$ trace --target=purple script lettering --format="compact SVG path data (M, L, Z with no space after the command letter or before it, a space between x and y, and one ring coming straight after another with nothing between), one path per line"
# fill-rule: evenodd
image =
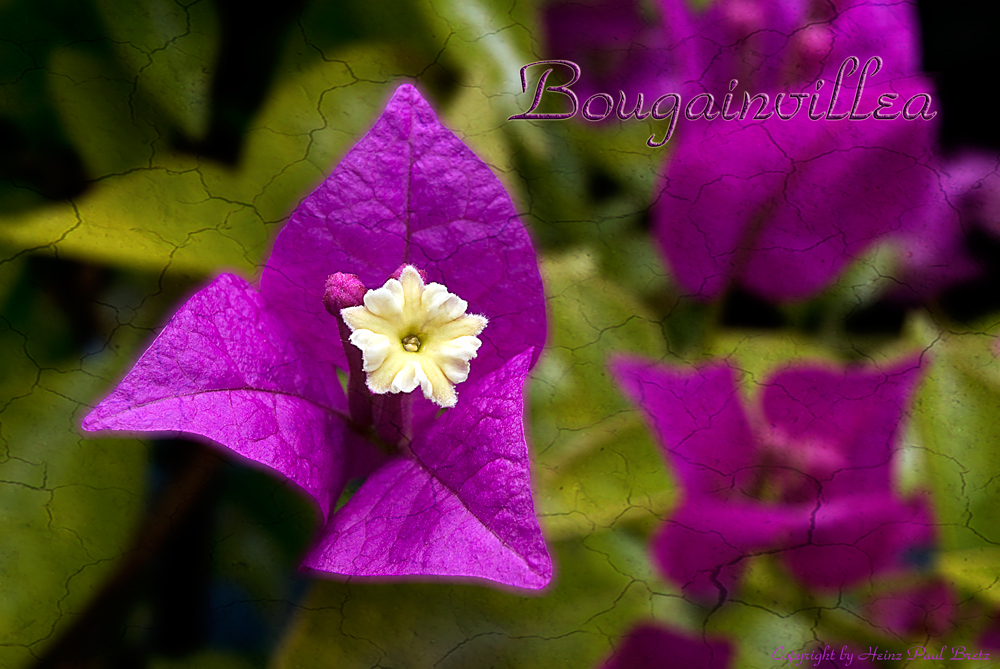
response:
M546 87L547 78L552 72L554 68L547 69L539 78L533 102L530 108L524 113L511 116L508 120L524 119L531 120L561 120L570 118L576 114L579 106L579 101L576 94L569 88L578 81L581 75L581 69L575 62L564 60L547 60L530 63L522 67L520 71L520 77L522 85L522 92L526 92L527 88L525 75L527 68L537 65L562 65L570 68L572 72L572 78L566 83L558 86ZM570 98L572 107L569 113L533 113L540 103L543 94L546 90L556 93L560 93Z

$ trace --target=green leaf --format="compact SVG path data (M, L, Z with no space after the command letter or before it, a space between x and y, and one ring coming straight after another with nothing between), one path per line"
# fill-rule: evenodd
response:
M530 3L511 3L501 0L418 0L414 5L437 43L444 67L460 71L460 86L455 99L450 105L446 120L483 160L496 169L506 172L512 169L507 155L506 140L511 137L536 148L545 141L543 133L533 126L522 122L511 123L506 120L519 112L522 96L519 73L521 67L537 59L537 37L536 15ZM503 162L497 161L498 156L506 158Z
M559 568L555 582L541 597L473 585L434 583L401 583L391 584L318 582L304 604L275 663L277 669L302 669L336 667L498 667L593 667L611 651L611 642L640 619L652 615L654 594L664 594L647 564L645 542L621 531L550 544ZM680 610L667 595L668 604L659 609L676 620Z
M388 96L403 81L414 78L433 90L459 72L460 85L443 115L498 172L513 174L506 138L506 117L513 113L518 64L532 43L525 11L513 13L496 3L408 3L395 8L388 23L378 3L334 10L316 3L308 8L298 29L290 31L287 49L274 75L275 85L246 136L240 166L231 168L170 151L174 134L195 140L203 135L208 116L208 91L219 38L211 3L178 4L168 0L123 5L115 0L101 0L98 6L111 38L102 50L83 43L60 47L52 56L48 77L54 103L94 185L70 203L48 205L6 218L0 229L0 241L123 266L212 274L224 268L250 272L261 263L281 222L371 125ZM356 29L342 28L347 19Z
M185 5L175 0L149 0L141 3L117 0L98 0L96 4L110 37L114 41L119 61L127 68L129 77L135 82L135 88L156 102L188 137L202 137L207 127L211 78L218 44L218 28L213 3L193 2Z
M0 317L0 348L5 354L0 373L0 532L4 538L0 552L0 579L4 593L0 601L0 667L21 667L32 663L69 623L73 622L131 547L138 520L144 509L146 448L136 440L84 438L78 424L92 402L106 388L106 377L117 375L124 361L119 356L117 346L143 335L142 331L122 327L116 346L75 361L63 361L60 356L68 325L55 305L21 281L16 292L10 293ZM0 265L7 272L25 266L24 258Z
M406 74L392 47L373 45L342 52L343 61L316 61L300 70L303 54L290 54L285 74L250 131L243 161L236 170L188 156L153 150L157 144L142 135L142 123L130 121L119 82L101 81L95 72L101 63L67 56L65 67L91 71L64 77L66 89L60 94L68 113L80 119L71 131L91 170L101 176L92 189L78 199L6 218L0 229L0 240L11 244L132 267L208 273L226 269L248 272L260 265L279 226L299 201L327 175L337 161L373 122L389 91ZM144 167L124 169L145 151ZM119 140L115 129L123 129L124 138Z
M156 154L163 151L161 134L165 129L158 128L145 113L149 107L134 95L134 84L125 73L118 70L117 63L80 46L66 46L52 53L47 69L52 100L65 130L83 161L86 174L96 180L122 174L138 166L148 166Z
M1000 606L1000 547L980 547L982 548L943 552L939 557L939 570L951 586L983 599L994 608Z
M749 388L766 382L770 376L784 367L805 363L830 362L835 358L832 352L807 338L785 334L779 335L767 332L753 331L737 331L729 330L714 338L705 353L708 358L727 358L740 369L744 385Z
M599 276L590 254L579 252L543 262L543 274L548 292L547 306L553 335L532 382L532 421L537 473L537 509L550 535L559 537L606 528L622 520L642 521L652 526L674 498L660 453L637 411L620 393L607 365L612 356L631 352L657 356L664 354L661 327L635 299L612 282Z
M1000 512L1000 451L996 448L1000 441L1000 376L997 363L996 332L971 332L967 333L941 333L930 346L928 369L925 382L914 405L922 450L931 478L943 550L958 550L1000 545L1000 530L995 520Z

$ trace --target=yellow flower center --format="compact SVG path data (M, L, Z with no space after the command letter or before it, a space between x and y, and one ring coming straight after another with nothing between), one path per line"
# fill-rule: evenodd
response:
M390 279L380 288L367 291L364 297L364 305L342 309L340 314L352 332L350 342L361 350L369 390L376 394L410 392L420 386L425 397L443 407L453 407L458 399L453 385L465 381L469 374L469 361L475 357L482 343L477 337L488 324L484 316L465 314L468 304L437 283L425 284L414 266L405 266L399 280Z

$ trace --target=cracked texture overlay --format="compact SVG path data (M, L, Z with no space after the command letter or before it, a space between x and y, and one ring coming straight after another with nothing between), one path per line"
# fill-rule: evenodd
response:
M1000 155L970 129L954 142L948 71L929 71L923 45L942 40L925 6L906 0L421 0L330 3L292 0L258 11L231 0L92 0L46 6L11 0L0 11L0 667L397 667L983 667L1000 663Z

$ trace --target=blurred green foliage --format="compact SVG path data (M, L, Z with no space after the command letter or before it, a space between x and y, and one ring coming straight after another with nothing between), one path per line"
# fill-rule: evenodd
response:
M141 318L119 331L115 343L81 357L70 321L50 291L32 279L40 274L31 269L55 269L41 258L22 255L0 266L6 290L0 315L0 346L4 353L0 385L2 416L0 423L0 516L3 522L3 543L0 549L0 575L4 596L0 598L1 664L12 667L24 666L73 619L81 614L128 550L144 510L148 453L141 442L113 438L96 443L83 438L77 427L94 396L104 390L106 381L126 365L143 333ZM142 292L156 290L151 282L140 282L134 287ZM119 294L125 304L139 295Z
M611 651L611 641L629 628L636 619L650 616L654 609L671 611L676 598L651 572L646 560L644 542L629 533L599 533L549 544L559 570L554 585L539 597L474 585L396 583L388 584L319 583L302 605L307 612L299 617L274 665L283 669L337 666L430 666L453 667L492 666L589 666Z

